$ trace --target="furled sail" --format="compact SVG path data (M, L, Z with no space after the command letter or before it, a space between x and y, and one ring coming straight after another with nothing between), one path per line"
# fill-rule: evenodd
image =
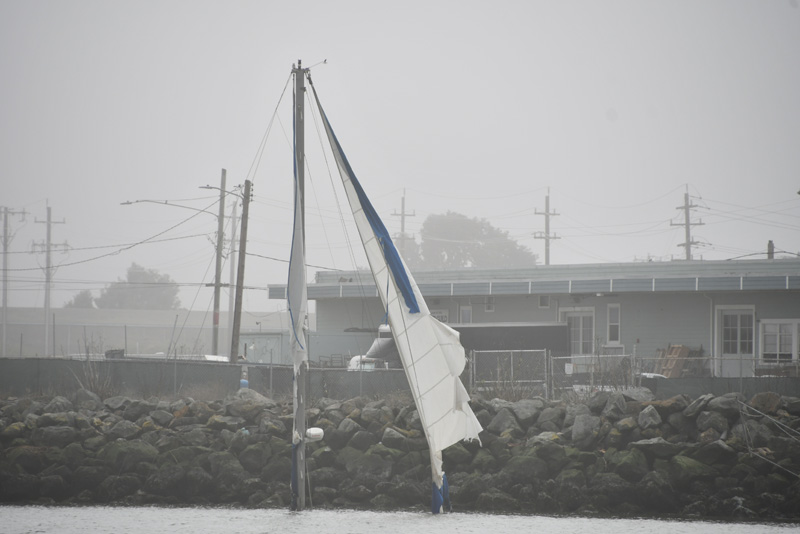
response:
M441 450L462 440L477 439L482 428L468 404L469 396L459 378L466 364L465 353L456 331L432 317L418 288L393 243L384 225L368 199L348 162L314 91L314 95L344 186L367 257L373 275L387 313L388 319L414 398L430 449L433 486L432 512L437 513L447 506L447 486L442 467Z
M295 124L294 193L294 221L287 290L287 304L291 325L291 330L289 343L294 367L293 380L293 394L295 414L293 419L292 462L291 481L292 497L291 510L303 509L305 498L305 475L304 471L305 453L303 439L305 435L304 394L304 370L307 365L308 355L306 336L308 308L305 251L305 239L302 188L302 156L298 146L298 129L303 126ZM301 69L297 76L304 76Z

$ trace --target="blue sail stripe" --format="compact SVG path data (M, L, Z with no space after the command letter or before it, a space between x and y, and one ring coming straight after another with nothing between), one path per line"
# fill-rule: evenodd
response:
M368 198L350 165L337 137L330 124L324 111L320 106L323 119L334 140L337 150L341 157L347 173L356 192L362 207L382 250L387 264L392 272L392 276L405 301L410 313L419 313L420 309L410 281L409 276L404 267L398 251L393 243L385 226Z

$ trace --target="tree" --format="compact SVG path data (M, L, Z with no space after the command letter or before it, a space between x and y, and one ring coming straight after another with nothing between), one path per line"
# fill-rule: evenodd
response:
M121 279L108 285L94 301L98 308L105 309L176 309L181 305L178 297L179 287L167 274L160 274L157 270L144 268L134 262L128 269L126 281Z
M520 268L534 266L537 258L528 248L520 245L508 237L508 233L494 227L485 219L471 218L455 212L430 215L425 219L420 234L421 239L419 268L437 270L468 268Z
M86 289L76 294L73 299L64 304L64 308L76 308L89 309L94 308L94 298L90 290Z

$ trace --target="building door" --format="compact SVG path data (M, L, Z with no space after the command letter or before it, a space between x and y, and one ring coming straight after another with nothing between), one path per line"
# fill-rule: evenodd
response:
M750 309L722 309L720 320L721 355L720 368L720 377L750 377L754 375L754 311Z

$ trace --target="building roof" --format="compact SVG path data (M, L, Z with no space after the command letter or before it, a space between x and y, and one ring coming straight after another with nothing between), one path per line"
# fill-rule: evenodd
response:
M605 293L747 291L760 290L800 290L800 259L647 262L637 263L556 265L519 269L470 269L443 271L421 271L412 273L422 293L426 297L449 296L532 295ZM369 271L319 271L314 282L308 286L308 298L313 300L343 298L376 297L377 291ZM269 285L269 299L286 299L286 285Z

